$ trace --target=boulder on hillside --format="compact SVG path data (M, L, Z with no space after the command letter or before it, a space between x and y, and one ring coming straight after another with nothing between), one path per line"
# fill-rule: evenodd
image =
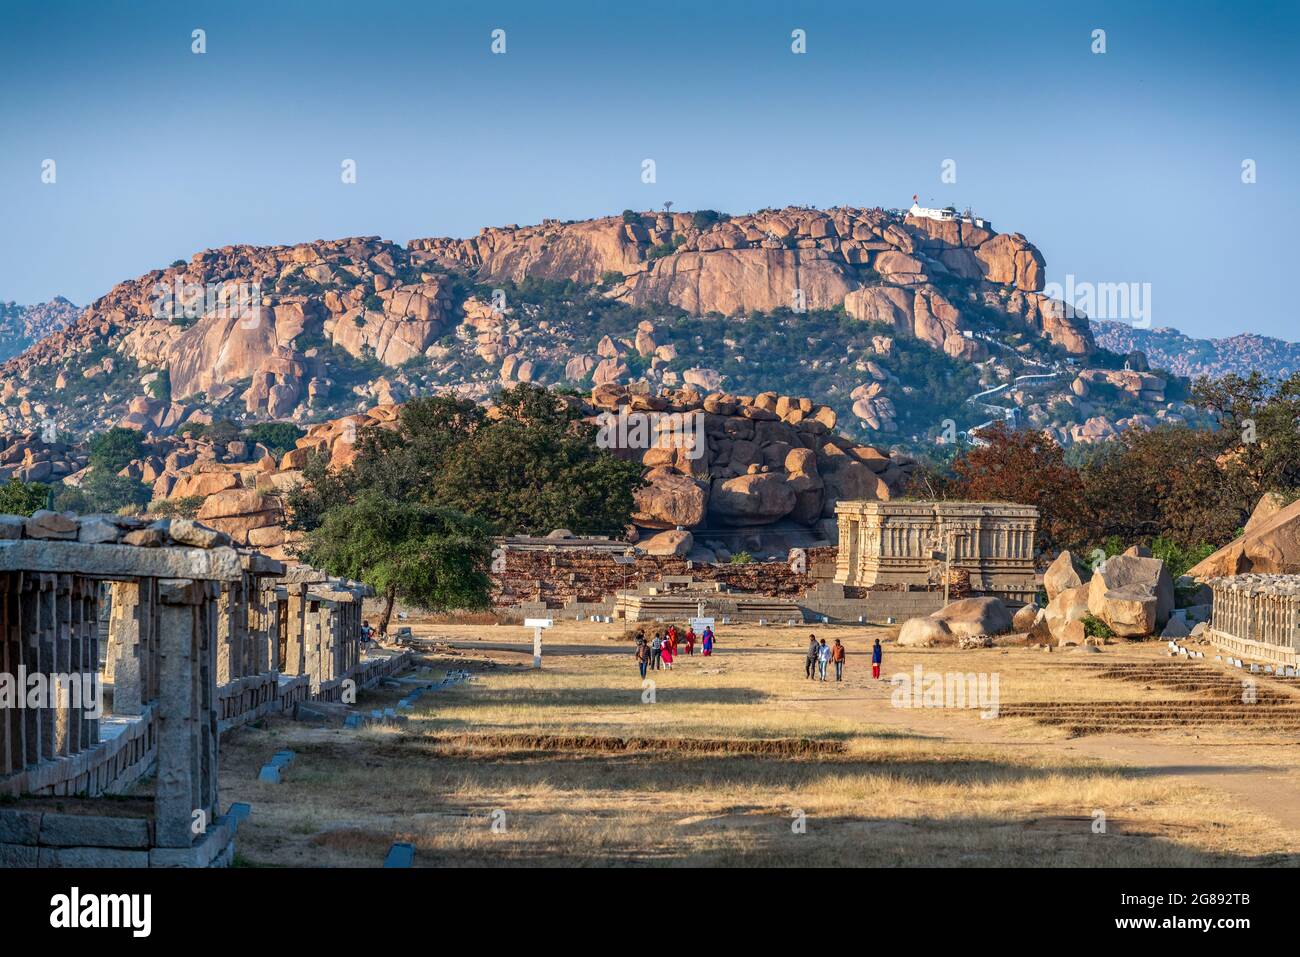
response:
M767 524L784 517L793 511L796 505L796 493L787 482L784 473L760 472L755 474L747 474L724 480L714 480L709 498L709 513L725 525Z
M703 523L708 503L708 493L702 484L689 477L661 468L651 470L646 476L648 484L634 493L635 510L632 517L635 523L644 527L671 528L678 526L690 527Z

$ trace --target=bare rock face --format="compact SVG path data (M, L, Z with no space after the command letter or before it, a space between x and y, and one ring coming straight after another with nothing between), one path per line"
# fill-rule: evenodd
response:
M1217 551L1189 571L1190 576L1202 580L1209 578L1249 573L1300 574L1300 499L1281 509L1252 521L1245 534Z
M823 250L759 249L682 253L656 260L651 268L630 278L623 299L636 306L668 302L694 313L718 312L724 315L756 310L765 311L794 306L793 290L802 290L807 309L830 309L844 301L846 294L859 285L842 263L836 262Z
M1244 533L1248 535L1264 526L1288 504L1285 496L1277 492L1267 492L1262 496L1252 512L1244 528Z
M979 246L974 254L986 279L994 283L1014 285L1022 291L1041 292L1045 282L1045 262L1040 252L1020 234L1000 234L994 236Z

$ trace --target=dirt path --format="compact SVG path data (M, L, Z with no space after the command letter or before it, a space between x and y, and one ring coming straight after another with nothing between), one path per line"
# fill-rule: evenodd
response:
M1171 778L1224 792L1231 801L1268 816L1291 833L1300 847L1300 773L1285 768L1243 761L1239 744L1167 744L1124 735L1095 735L1057 741L1008 739L996 720L984 721L966 715L954 716L943 711L897 708L890 705L891 685L885 680L843 689L843 693L826 693L816 687L800 702L808 707L832 715L857 719L865 723L954 742L1022 749L1038 754L1084 755L1159 778Z

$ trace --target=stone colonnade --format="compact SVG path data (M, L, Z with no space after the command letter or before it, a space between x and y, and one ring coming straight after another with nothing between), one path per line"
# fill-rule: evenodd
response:
M1210 627L1212 639L1216 645L1240 655L1295 665L1300 657L1300 576L1261 574L1248 574L1209 580L1213 596Z
M361 660L362 603L372 592L367 586L326 577L311 569L292 569L276 588L277 600L283 602L282 622L283 628L278 663L284 675L308 675L313 696L328 695L355 671Z
M214 710L218 609L222 585L240 577L239 556L230 548L153 547L60 540L5 541L0 549L0 608L4 621L0 674L0 795L95 797L125 787L156 766L152 813L134 855L173 850L187 861L206 831L196 838L194 820L218 820L217 729ZM114 674L113 713L106 714L99 672L99 585L106 580L115 603L109 618ZM15 844L5 853L21 862L23 844ZM56 856L70 860L64 834ZM25 694L20 701L4 693L18 688ZM41 848L41 860L56 851Z

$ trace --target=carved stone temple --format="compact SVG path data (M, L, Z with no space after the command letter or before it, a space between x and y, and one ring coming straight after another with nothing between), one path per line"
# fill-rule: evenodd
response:
M947 556L952 568L968 572L972 595L991 595L1019 601L1032 601L1036 590L1034 558L1038 510L1031 506L997 502L955 502L855 500L839 502L836 507L839 539L835 582L862 588L922 588L933 582L935 570Z

